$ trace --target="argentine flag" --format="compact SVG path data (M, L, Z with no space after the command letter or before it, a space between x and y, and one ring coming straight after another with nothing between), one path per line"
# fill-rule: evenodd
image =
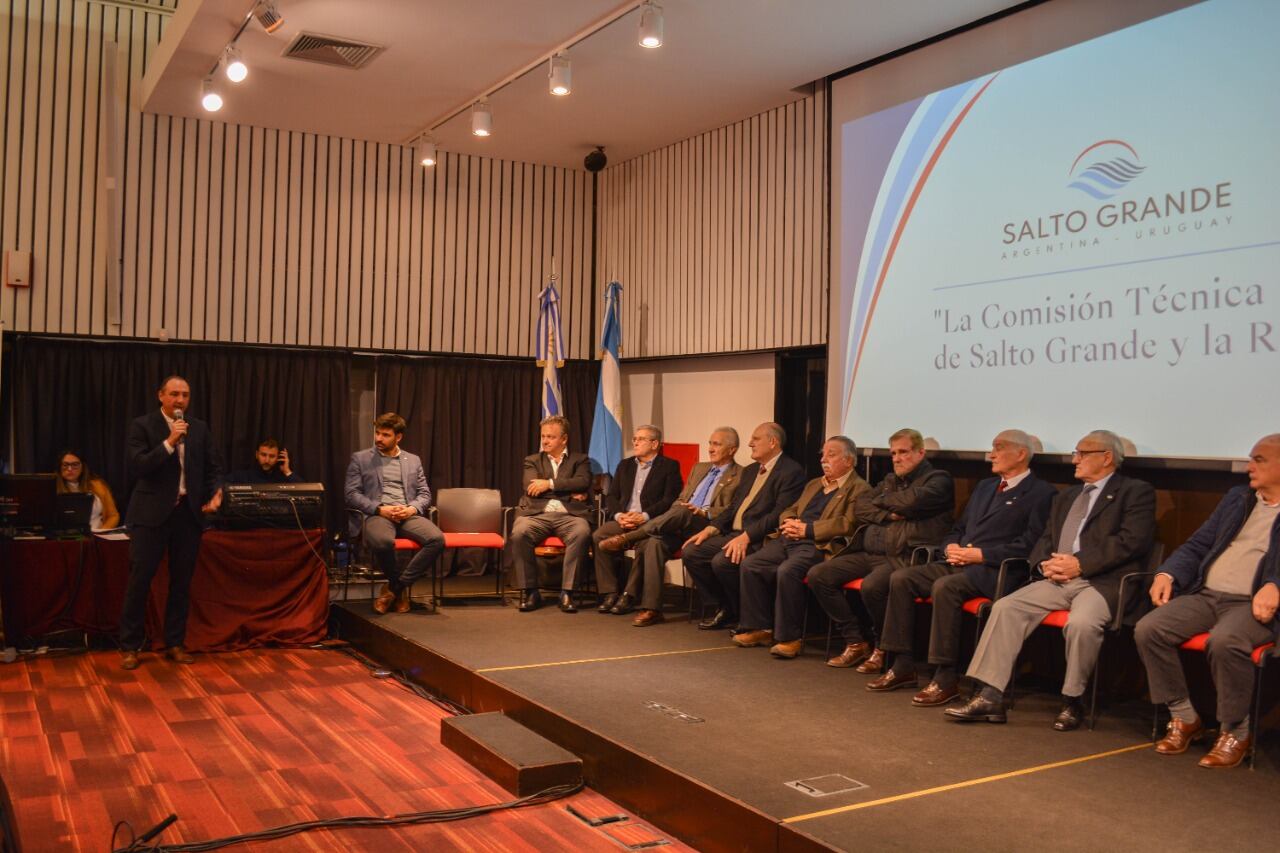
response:
M601 373L591 435L589 454L593 473L612 475L623 458L623 440L621 426L621 392L619 354L621 342L620 305L621 285L615 281L605 288L605 308L601 342Z
M542 417L563 414L564 408L561 389L558 376L558 368L564 365L564 353L562 339L558 296L553 279L539 294L540 303L536 339L536 362L543 370L540 393Z

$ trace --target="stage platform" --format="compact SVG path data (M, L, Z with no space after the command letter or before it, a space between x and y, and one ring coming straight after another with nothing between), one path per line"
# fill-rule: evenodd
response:
M1021 690L1007 725L951 723L936 709L913 708L909 690L874 695L863 689L868 677L825 666L821 637L796 661L774 660L764 648L734 648L727 633L701 631L674 611L665 625L634 629L630 617L599 615L593 608L566 615L549 605L529 615L496 603L468 603L377 617L365 600L333 607L334 630L361 650L474 711L502 710L583 758L587 784L700 850L917 849L1190 851L1268 847L1274 804L1280 792L1280 738L1274 730L1263 737L1266 755L1256 769L1206 770L1196 765L1208 744L1172 758L1152 752L1150 706L1140 702L1105 709L1095 729L1060 734L1049 728L1059 704L1055 695ZM795 782L826 790L851 789L814 797Z

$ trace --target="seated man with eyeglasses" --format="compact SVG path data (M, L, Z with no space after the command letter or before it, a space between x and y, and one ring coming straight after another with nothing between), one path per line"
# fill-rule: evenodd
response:
M1063 705L1052 726L1057 732L1077 729L1084 717L1081 699L1096 664L1105 629L1117 609L1122 576L1143 570L1143 561L1153 545L1155 530L1155 491L1150 484L1117 473L1125 455L1120 437L1107 430L1094 430L1079 440L1072 455L1079 484L1058 494L1051 507L1049 520L1028 559L1037 580L995 602L967 673L980 687L963 707L945 710L948 718L958 721L1006 722L1003 695L1022 644L1049 613L1058 610L1071 611L1063 632L1066 648L1066 673L1062 691Z

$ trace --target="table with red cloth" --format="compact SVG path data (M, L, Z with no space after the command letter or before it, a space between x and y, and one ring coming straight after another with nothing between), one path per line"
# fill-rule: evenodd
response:
M323 530L274 530L210 531L204 534L192 587L186 646L195 651L234 650L273 644L309 644L325 638L329 600L327 568L317 556L322 546ZM0 605L3 609L3 630L9 646L21 638L37 638L60 630L76 630L113 637L117 634L129 569L129 541L93 537L81 540L7 540L0 543ZM145 629L153 648L160 648L168 578L166 560L157 573L148 603Z

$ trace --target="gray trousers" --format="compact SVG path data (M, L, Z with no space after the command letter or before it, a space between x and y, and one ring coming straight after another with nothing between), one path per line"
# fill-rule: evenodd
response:
M1061 693L1073 697L1082 696L1095 666L1106 626L1111 618L1110 608L1104 597L1087 581L1079 577L1061 584L1046 580L1034 582L996 601L978 644L967 675L1000 691L1007 687L1018 654L1024 642L1048 613L1057 610L1070 610L1070 616L1063 631L1066 648L1066 673Z
M567 513L547 512L517 518L513 524L510 538L515 572L515 588L527 590L536 589L538 584L537 564L534 549L549 536L554 535L565 541L565 550L562 575L562 590L572 591L579 568L585 557L591 540L590 526L586 520Z
M638 540L632 543L635 554L631 569L626 581L625 592L638 601L640 609L661 610L661 605L666 563L683 542L706 526L706 517L694 513L681 505L674 505L668 511L654 518L637 528Z
M395 592L411 586L419 579L428 573L444 549L444 536L437 526L425 517L414 515L397 524L382 516L369 516L364 523L363 534L366 545L372 554L379 568L387 578L390 589ZM409 539L421 547L410 560L402 572L398 570L394 544L396 538Z
M1190 697L1177 646L1191 637L1206 631L1210 633L1206 653L1217 695L1217 718L1222 725L1235 726L1249 716L1256 670L1251 655L1254 648L1274 639L1273 627L1257 622L1252 613L1251 596L1225 593L1203 589L1193 594L1178 596L1144 616L1135 627L1135 641L1147 671L1152 703L1166 704Z

